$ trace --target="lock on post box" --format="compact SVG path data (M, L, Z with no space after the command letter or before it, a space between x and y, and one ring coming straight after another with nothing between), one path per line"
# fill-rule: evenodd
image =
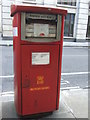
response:
M16 110L19 115L25 115L41 113L46 112L50 112L58 109L59 107L60 84L61 74L61 67L62 55L63 37L64 21L64 17L67 13L67 11L59 8L53 7L34 6L16 5L12 5L11 8L11 16L13 16L13 43L14 63L14 98L15 102Z

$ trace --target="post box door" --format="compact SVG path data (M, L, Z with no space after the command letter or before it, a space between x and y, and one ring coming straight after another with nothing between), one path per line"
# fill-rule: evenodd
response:
M56 110L56 105L57 93L58 69L59 51L59 45L22 45L22 113L23 115L28 114L32 114L46 112Z

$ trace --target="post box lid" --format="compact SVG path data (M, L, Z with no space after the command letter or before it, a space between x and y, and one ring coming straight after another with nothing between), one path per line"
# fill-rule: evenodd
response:
M66 15L67 14L67 10L63 9L59 7L46 6L40 5L11 5L11 17L13 17L16 13L21 12L27 12L38 13L51 14L57 14Z

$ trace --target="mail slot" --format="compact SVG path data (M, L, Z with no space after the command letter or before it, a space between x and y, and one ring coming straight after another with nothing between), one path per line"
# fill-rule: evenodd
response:
M61 27L61 22L62 16L60 15L43 14L41 14L27 13L23 12L25 13L21 13L21 39L24 40L32 42L48 42L59 41L60 39L61 28L60 25Z
M63 40L64 17L67 13L67 11L56 7L54 7L34 6L16 5L12 5L11 8L11 16L13 16L13 45L14 65L14 98L16 110L18 114L23 116L26 115L36 114L41 113L54 111L58 109L59 107L60 86L61 74L61 68Z

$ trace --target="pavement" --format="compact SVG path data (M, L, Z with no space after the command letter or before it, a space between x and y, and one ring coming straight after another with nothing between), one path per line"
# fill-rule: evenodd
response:
M40 114L37 116L28 116L28 118L40 119L53 118L69 118L67 119L73 118L75 120L79 120L81 118L88 119L88 90L86 89L75 89L71 90L67 90L61 91L59 110L57 110L52 113L48 113ZM2 106L1 108L0 106L0 111L2 112L2 116L0 116L0 117L4 119L7 118L19 118L19 117L16 112L14 104L14 95L13 93L9 93L9 94L7 97L5 94L1 94L0 101L1 104L0 105L1 106ZM1 99L2 97L2 101ZM26 117L27 119L27 116ZM2 108L2 110L1 109Z
M90 46L90 43L88 42L63 42L63 46L66 47L86 47ZM0 40L0 45L7 46L12 46L13 45L13 41L12 40L8 41L10 40Z

